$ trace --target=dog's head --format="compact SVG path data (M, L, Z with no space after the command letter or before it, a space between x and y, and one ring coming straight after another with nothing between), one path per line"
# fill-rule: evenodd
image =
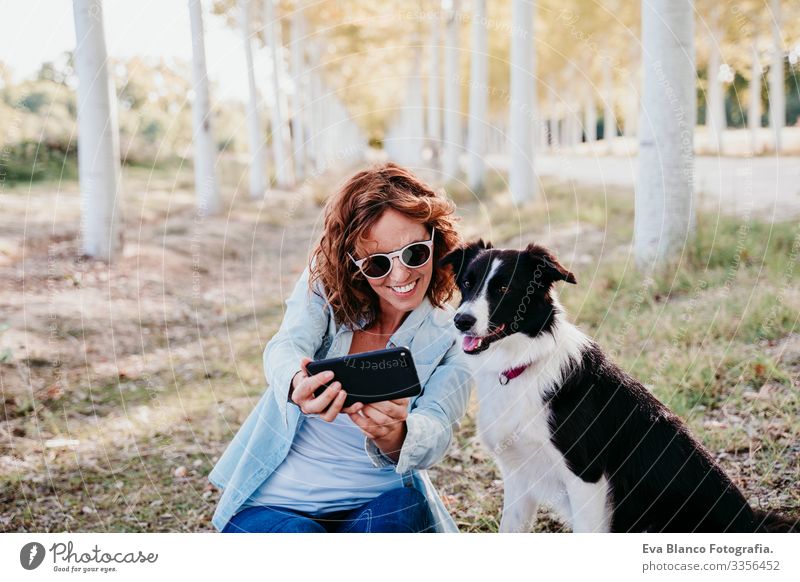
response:
M480 239L450 252L439 261L440 267L450 266L455 274L462 299L454 317L454 323L463 336L462 350L469 354L478 354L504 338L517 333L522 333L532 338L551 331L557 307L551 293L552 286L560 280L576 284L575 276L561 264L549 249L531 243L524 250L500 250Z

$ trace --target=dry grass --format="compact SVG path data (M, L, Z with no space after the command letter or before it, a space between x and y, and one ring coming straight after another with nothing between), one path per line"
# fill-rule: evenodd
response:
M0 223L0 531L208 531L219 493L207 483L207 474L265 388L261 366L261 350L280 323L283 297L288 294L320 229L318 204L331 180L314 184L304 195L274 192L268 205L246 200L229 188L225 194L231 207L219 217L201 220L194 216L188 169L155 177L133 169L126 177L126 252L113 266L78 259L76 235L78 204L76 185L38 184L34 193L10 191ZM792 512L799 509L800 357L797 227L703 217L696 244L689 246L676 276L644 284L631 266L630 243L633 208L631 193L547 185L538 202L519 210L504 202L502 176L493 176L490 192L478 200L461 191L458 196L464 236L489 238L497 245L519 246L535 240L553 246L581 283L561 293L572 318L688 421L755 505ZM463 531L495 531L499 521L503 487L497 469L475 436L474 409L463 421L447 459L430 473ZM543 512L537 530L558 531L561 527Z

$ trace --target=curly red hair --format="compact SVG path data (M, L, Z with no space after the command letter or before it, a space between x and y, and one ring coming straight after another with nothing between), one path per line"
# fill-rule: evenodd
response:
M337 325L344 324L355 330L363 317L366 322L364 327L368 327L377 320L379 309L378 298L363 275L348 257L347 253L355 254L355 243L366 234L386 208L392 208L429 228L435 228L432 280L426 294L433 305L441 307L449 301L456 287L452 270L437 267L439 259L463 243L453 224L461 218L453 215L456 206L443 191L437 192L408 170L394 163L388 162L360 171L347 180L327 201L324 212L324 226L323 233L309 260L310 275L309 286L313 288L315 281L321 281L328 302L332 307Z

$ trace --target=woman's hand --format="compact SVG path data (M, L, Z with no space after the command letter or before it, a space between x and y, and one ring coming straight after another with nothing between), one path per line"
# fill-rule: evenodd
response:
M356 403L345 411L354 423L359 426L366 436L373 440L378 448L397 463L406 434L406 420L408 413L409 398L402 399L390 400L368 404Z
M301 370L296 373L292 380L292 389L290 393L290 399L306 414L319 414L320 418L328 422L333 421L339 413L351 411L356 405L343 409L342 406L346 397L346 393L338 381L332 383L316 398L313 393L320 387L333 378L333 372L329 371L321 372L310 377L305 365L313 359L304 356L301 360Z

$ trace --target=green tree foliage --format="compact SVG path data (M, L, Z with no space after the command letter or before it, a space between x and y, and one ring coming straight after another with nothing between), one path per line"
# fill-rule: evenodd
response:
M10 182L73 178L77 175L77 113L75 89L77 85L71 53L65 53L51 62L44 62L34 78L14 83L8 67L0 62L0 127L5 129L0 136L0 144L8 154L4 158L1 170L4 178ZM191 156L191 104L190 100L191 77L188 63L136 58L111 61L111 71L116 89L123 163L149 166L172 163ZM246 150L246 145L242 140L244 117L242 104L235 103L218 103L213 111L219 150L233 154Z

